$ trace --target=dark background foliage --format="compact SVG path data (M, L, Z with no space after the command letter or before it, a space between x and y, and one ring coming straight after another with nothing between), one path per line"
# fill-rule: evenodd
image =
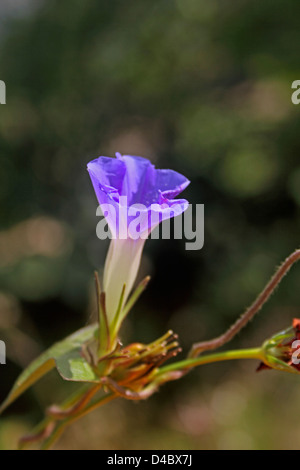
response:
M170 327L179 333L185 352L194 341L220 334L257 295L282 259L299 246L300 212L300 109L291 103L291 82L300 78L299 51L299 2L290 0L239 0L178 0L138 1L20 0L12 5L8 0L0 3L0 78L7 84L7 104L0 109L0 290L0 338L7 342L8 365L1 366L0 399L5 396L21 369L44 348L92 320L95 313L92 272L103 265L108 244L96 238L96 201L86 169L87 162L98 155L113 155L116 151L148 157L159 167L176 169L192 181L184 195L192 204L205 203L205 247L200 251L186 251L182 240L151 240L147 242L140 275L151 273L152 281L123 330L124 340L151 341ZM300 439L299 378L274 372L255 373L256 364L248 362L207 366L168 386L146 403L115 403L76 424L58 444L63 448L175 448L251 448L298 448ZM286 326L298 315L300 271L298 267L288 276L259 317L232 343L237 347L255 346L273 333ZM62 398L70 387L52 374L16 403L0 422L0 446L14 448L18 436L41 418L44 406Z

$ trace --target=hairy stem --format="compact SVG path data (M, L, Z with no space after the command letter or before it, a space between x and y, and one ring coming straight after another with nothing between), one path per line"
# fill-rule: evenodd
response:
M296 263L300 258L300 250L298 249L291 254L282 264L277 270L267 285L254 302L238 320L224 333L220 336L207 341L196 343L192 346L189 356L193 358L196 357L204 351L216 349L222 346L233 338L261 309L263 305L267 302L273 292L295 262Z

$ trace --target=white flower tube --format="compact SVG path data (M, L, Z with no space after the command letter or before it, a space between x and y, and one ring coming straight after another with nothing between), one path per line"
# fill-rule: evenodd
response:
M106 309L109 323L111 323L117 311L124 284L126 285L125 294L123 300L123 307L133 286L136 279L141 259L143 248L146 240L139 238L136 240L129 238L124 240L120 239L112 239L110 245L105 264L103 286L106 297Z

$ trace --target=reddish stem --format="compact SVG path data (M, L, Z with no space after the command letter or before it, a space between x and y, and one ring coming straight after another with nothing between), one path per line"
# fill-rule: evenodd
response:
M300 258L300 248L291 254L282 264L277 270L267 285L254 302L228 330L220 336L211 340L197 343L193 345L189 354L189 357L196 357L204 351L216 349L222 346L233 338L259 311L268 300L285 275L286 275L294 263L296 263Z

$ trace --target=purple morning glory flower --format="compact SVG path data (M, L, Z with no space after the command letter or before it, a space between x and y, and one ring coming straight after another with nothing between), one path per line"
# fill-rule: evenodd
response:
M169 218L179 215L187 209L189 203L184 199L175 199L191 182L177 171L156 169L154 165L147 159L141 157L124 155L117 153L116 158L100 157L88 163L88 169L94 188L95 192L112 234L112 239L105 265L104 276L104 289L106 293L107 309L109 318L113 318L117 308L123 285L126 284L126 290L125 301L135 281L145 240L158 223ZM139 216L136 224L137 212Z

